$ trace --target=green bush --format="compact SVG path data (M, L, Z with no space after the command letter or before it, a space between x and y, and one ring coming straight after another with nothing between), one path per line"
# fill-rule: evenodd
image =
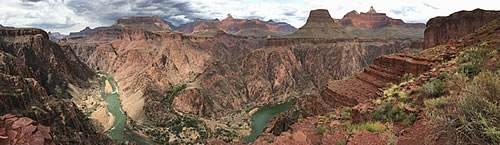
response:
M350 132L357 132L365 130L371 132L384 132L386 128L386 126L378 122L369 122L362 124L352 124L349 122L348 122L344 124L344 127Z
M446 92L447 88L446 87L441 81L441 80L435 78L431 78L429 81L420 88L421 93L427 97L429 96L436 97L440 96L441 95Z
M372 112L371 117L372 115L372 118L379 121L392 122L403 120L404 123L409 125L413 124L416 119L416 114L408 111L407 112L405 108L409 105L407 103L401 102L396 105L392 104L392 102L388 101L390 102L385 102L380 108Z
M426 101L426 105L434 116L430 118L447 134L448 134L451 144L500 144L500 74L496 74L491 72L483 72L474 78L472 82L461 87L461 91L462 97L452 102L447 102L450 100L443 100L439 99ZM444 106L448 106L453 109L448 109Z
M347 145L347 140L343 139L339 139L338 141L337 139L336 145Z
M400 82L406 82L410 81L413 77L414 76L410 73L408 73L404 74L400 79Z
M322 125L318 125L320 124L316 125L316 132L317 134L321 134L321 135L328 130L328 126Z
M185 83L182 83L175 85L170 88L167 92L167 94L164 98L162 102L167 106L170 108L171 107L175 97L179 94L178 93L186 87L186 84Z
M460 64L456 71L456 72L460 74L464 74L469 77L471 77L475 75L481 71L481 69L479 65L471 63L462 63L464 64Z
M474 50L466 52L466 60L467 58L470 62L471 61L476 64L482 64L485 57L488 55L489 51L484 49L476 49L478 50Z

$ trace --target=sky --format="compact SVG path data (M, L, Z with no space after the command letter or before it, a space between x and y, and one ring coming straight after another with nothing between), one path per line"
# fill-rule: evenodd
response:
M0 0L0 24L5 26L22 27L33 27L43 29L47 31L58 32L65 34L82 30L88 26L92 28L103 26L110 26L119 18L126 18L132 16L148 16L157 15L166 20L176 25L190 22L195 19L224 19L229 12L234 18L245 18L250 19L257 18L266 21L271 19L274 21L286 22L298 28L305 24L307 18L310 10L317 9L328 9L333 18L341 18L348 12L354 10L361 12L367 12L372 5L378 13L386 13L389 17L402 19L406 22L419 22L424 23L431 18L437 16L446 16L461 10L472 10L478 8L489 10L500 10L500 2L497 0Z

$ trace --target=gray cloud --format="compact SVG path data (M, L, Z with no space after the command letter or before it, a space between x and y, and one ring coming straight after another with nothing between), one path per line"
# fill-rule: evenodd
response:
M409 14L407 13L416 12L416 7L412 6L404 6L399 9L391 9L390 11L395 14L400 15L406 16Z
M436 10L439 8L433 6L429 4L424 2L423 4L426 6Z
M97 3L93 1L91 2L87 0L70 0L66 5L71 9L78 15L101 22L108 24L111 24L119 18L123 18L133 16L144 16L159 15L161 18L173 23L173 24L178 25L192 20L199 17L201 12L191 7L188 2L172 0L142 0L144 1L136 0L117 0L102 2Z

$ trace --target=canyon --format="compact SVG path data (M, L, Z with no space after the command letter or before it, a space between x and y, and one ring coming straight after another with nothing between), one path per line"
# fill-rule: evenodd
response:
M304 26L298 29L284 22L264 21L257 19L237 19L229 14L222 20L198 20L177 26L157 16L135 16L117 19L112 26L93 28L87 27L79 32L72 32L67 36L34 28L0 28L0 119L0 144L239 144L388 144L396 140L400 144L442 144L452 139L448 136L426 140L436 127L428 116L427 98L421 88L436 79L455 71L466 56L477 50L470 47L488 48L482 71L498 67L499 25L499 11L477 10L457 12L449 16L432 18L426 23L406 23L400 19L394 19L371 8L366 12L351 11L339 19L332 18L329 11L325 9L311 10ZM362 130L361 125L373 125L379 128ZM454 95L451 91L444 95Z
M317 91L330 80L343 79L371 64L377 56L390 54L413 48L421 48L423 44L423 36L417 37L412 36L395 38L396 36L373 38L353 38L355 34L348 36L331 37L327 36L314 38L302 37L295 34L305 31L321 31L326 28L309 26L330 26L327 31L343 31L348 28L335 22L326 10L313 10L306 25L293 34L275 38L233 35L217 29L213 36L205 36L186 34L170 31L150 31L140 28L116 26L97 28L80 37L70 37L57 40L61 46L72 48L80 58L84 62L92 69L107 72L113 76L117 82L124 110L134 123L137 130L151 137L151 129L146 126L169 126L171 122L191 115L210 120L187 128L201 128L201 130L225 130L243 138L250 128L239 131L236 126L223 124L224 116L236 116L229 119L230 122L239 122L249 127L249 122L244 120L250 115L235 112L258 106L282 103L293 98ZM232 27L232 21L242 21L229 16L219 24ZM183 86L171 100L167 99L171 91L179 86ZM137 20L127 20L130 26L136 26L145 22ZM209 134L207 136L227 138L228 135ZM166 142L191 140L180 137ZM377 29L357 29L363 33ZM202 135L201 131L195 131L194 134ZM163 133L170 134L175 131L171 130ZM157 141L162 139L153 137ZM231 140L236 138L228 136Z

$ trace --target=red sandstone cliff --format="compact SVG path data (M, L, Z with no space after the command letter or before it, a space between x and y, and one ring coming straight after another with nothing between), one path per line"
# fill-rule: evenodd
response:
M491 21L495 19L500 17L500 11L491 11L485 10L478 9L471 11L462 11L456 12L446 17L437 17L430 19L427 23L427 28L425 31L425 48L428 48L447 43L451 40L456 40L472 32L478 28Z

